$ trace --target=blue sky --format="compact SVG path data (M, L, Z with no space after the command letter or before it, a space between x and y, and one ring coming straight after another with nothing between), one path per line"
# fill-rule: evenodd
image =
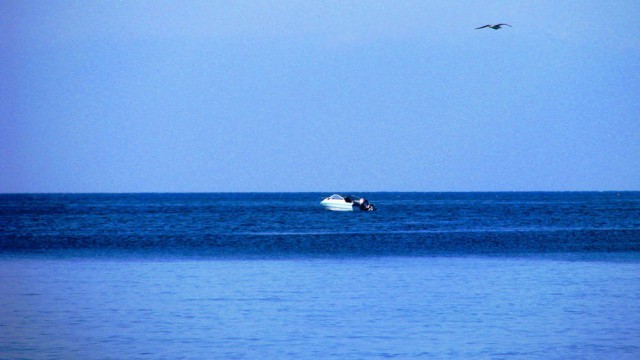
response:
M5 1L0 1L0 192L197 192L242 191L508 191L640 190L640 1L264 1ZM512 28L473 30L480 25L506 21Z

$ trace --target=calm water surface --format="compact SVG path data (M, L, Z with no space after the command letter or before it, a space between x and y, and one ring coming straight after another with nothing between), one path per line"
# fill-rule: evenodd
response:
M317 208L323 194L135 194L93 195L0 195L0 358L353 358L636 358L640 357L640 193L534 193L438 194L381 193L364 195L381 210L374 212L334 213Z

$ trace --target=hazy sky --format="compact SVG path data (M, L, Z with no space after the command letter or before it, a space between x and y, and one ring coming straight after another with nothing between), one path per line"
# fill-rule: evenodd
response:
M0 192L206 192L229 191L425 191L640 190L640 1L210 1L0 1ZM506 21L512 28L474 30L480 25Z

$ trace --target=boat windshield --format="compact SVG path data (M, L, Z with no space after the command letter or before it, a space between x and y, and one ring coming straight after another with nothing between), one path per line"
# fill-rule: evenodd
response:
M341 196L337 194L335 194L331 196L330 195L329 199L336 200L343 200L345 199Z

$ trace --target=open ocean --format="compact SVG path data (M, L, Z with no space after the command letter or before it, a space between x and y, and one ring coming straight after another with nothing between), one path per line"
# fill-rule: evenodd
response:
M640 359L640 192L383 193L360 193L379 209L372 212L333 212L322 209L318 202L331 193L91 194L0 194L0 359L118 359L128 358L311 359L432 358Z

